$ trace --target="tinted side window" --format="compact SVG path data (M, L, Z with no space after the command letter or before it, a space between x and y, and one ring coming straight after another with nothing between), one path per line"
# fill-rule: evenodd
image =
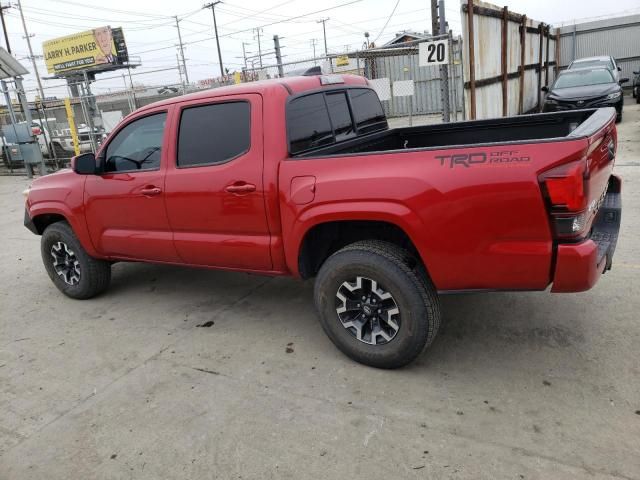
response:
M179 131L177 164L181 167L204 165L211 165L223 163L249 150L250 144L250 104L245 101L205 105L188 108L183 111L181 117Z
M120 130L107 146L105 158L105 172L148 170L158 170L160 166L162 142L167 113L159 113L133 121Z
M327 93L326 100L332 125L333 127L336 141L340 141L355 136L355 132L345 92L339 92L335 93Z
M386 121L383 109L377 96L373 90L363 89L351 89L349 92L355 119L357 127L360 133L376 130L386 125Z
M287 122L289 134L291 153L296 153L310 148L333 143L334 138L325 102L323 93L318 93L305 96L295 99L288 105L287 112Z

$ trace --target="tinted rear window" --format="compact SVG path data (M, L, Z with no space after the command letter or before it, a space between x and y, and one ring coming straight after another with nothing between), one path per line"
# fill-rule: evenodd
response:
M340 141L355 136L355 131L350 111L345 92L338 92L334 93L328 93L326 96L326 100L330 118L334 131L336 141Z
M225 162L249 150L250 142L250 106L248 102L242 101L206 105L188 108L183 111L181 116L179 134L177 164L181 167L204 165L213 165Z
M357 127L360 132L365 132L377 129L376 123L386 122L384 112L377 96L374 91L365 89L351 89L349 93L351 100L356 123Z
M291 155L317 147L329 145L354 137L358 134L384 129L388 126L379 99L373 90L358 88L352 88L347 90L336 90L316 93L293 99L287 107L287 124Z
M287 121L289 132L290 148L292 153L303 151L313 147L325 145L333 143L334 139L330 121L323 93L304 96L294 100L289 105L287 109Z

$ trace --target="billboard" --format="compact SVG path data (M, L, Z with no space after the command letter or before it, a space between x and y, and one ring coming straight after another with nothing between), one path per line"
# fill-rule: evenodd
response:
M105 26L62 37L57 38L43 42L43 54L48 72L55 75L78 70L88 70L95 71L110 70L128 62L128 55L122 29Z

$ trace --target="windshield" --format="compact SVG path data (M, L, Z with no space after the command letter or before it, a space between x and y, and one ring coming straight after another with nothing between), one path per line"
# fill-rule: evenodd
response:
M613 69L612 63L610 60L598 59L593 59L595 60L574 61L571 66L571 68L579 68L600 67L604 67L609 69Z
M559 76L553 87L555 89L567 88L612 83L614 82L612 75L608 70L601 69L599 70L573 71L569 70Z

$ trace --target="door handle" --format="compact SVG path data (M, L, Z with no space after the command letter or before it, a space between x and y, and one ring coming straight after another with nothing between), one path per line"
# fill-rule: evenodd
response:
M253 184L245 183L234 183L234 184L227 186L225 189L226 192L238 195L244 195L255 191L257 187Z
M159 195L162 191L160 188L156 187L155 187L150 186L146 187L141 190L141 194L147 196L152 196Z

